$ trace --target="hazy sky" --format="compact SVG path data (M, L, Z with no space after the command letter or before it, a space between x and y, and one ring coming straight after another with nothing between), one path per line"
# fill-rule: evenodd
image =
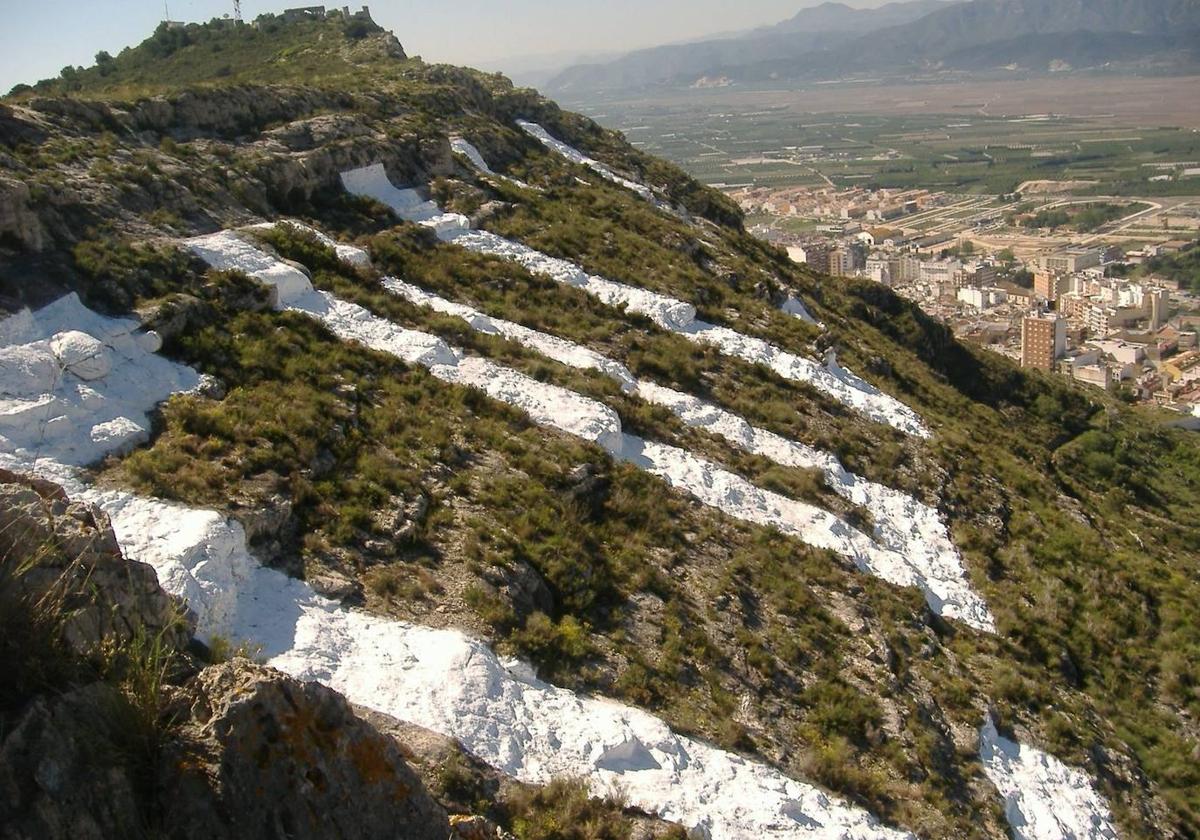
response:
M426 0L376 0L370 4L375 21L394 31L409 53L431 60L465 64L481 63L502 70L505 58L628 49L774 23L819 0L619 0ZM0 0L0 94L17 84L57 75L64 65L90 65L99 49L114 53L147 37L164 15L163 0ZM233 0L167 0L172 20L203 21L232 12ZM244 19L315 0L243 1ZM851 6L875 6L882 0L851 0Z

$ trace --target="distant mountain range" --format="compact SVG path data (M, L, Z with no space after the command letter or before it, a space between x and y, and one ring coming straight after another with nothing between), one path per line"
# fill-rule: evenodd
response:
M834 1L804 10L786 21L739 36L639 50L607 63L583 64L566 69L547 83L547 89L559 93L630 90L647 87L774 80L837 77L858 72L899 74L940 69L985 70L1013 65L1034 71L1112 65L1175 67L1200 64L1200 0L917 0L888 4L876 9L856 9Z

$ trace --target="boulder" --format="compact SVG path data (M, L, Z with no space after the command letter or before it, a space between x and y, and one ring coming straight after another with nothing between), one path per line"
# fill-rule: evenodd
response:
M56 358L44 341L30 344L0 348L0 394L15 396L31 396L45 394L55 387L59 374L59 367Z
M537 611L552 614L555 604L553 595L543 577L525 560L515 557L508 566L504 567L501 573L503 591L512 603L515 611L520 615L527 615Z
M594 508L601 504L607 497L610 486L609 481L594 464L584 463L573 468L567 477L569 483L565 494L574 501L582 503L589 507Z
M428 497L419 494L411 503L400 496L393 496L372 514L372 528L375 533L401 542L410 541L415 538L428 513L429 505Z
M211 306L197 297L184 294L175 294L144 306L137 312L142 324L148 331L146 336L152 332L159 337L161 341L169 341L183 335L187 330L201 328L211 317ZM139 344L146 340L139 337Z
M146 353L150 354L157 353L162 349L163 343L163 338L159 333L153 330L148 330L137 335L135 339L138 347Z
M303 561L294 549L298 535L298 523L294 515L294 507L280 476L272 472L267 472L246 481L243 491L231 499L232 516L244 529L248 545L261 561L295 576L303 575Z
M478 815L454 815L449 818L452 831L451 840L515 840L514 836L486 818Z
M81 379L88 381L99 379L108 375L112 368L112 359L108 348L98 339L82 331L72 330L56 334L50 341L51 349L63 368Z
M307 582L310 587L319 594L332 600L341 601L352 599L357 600L361 595L361 585L350 577L335 571L322 571L308 575Z
M132 755L116 726L123 699L117 689L99 682L56 698L42 698L34 701L0 743L0 840L104 840L108 838L144 836L144 817L140 807Z
M161 589L152 566L124 559L108 518L90 505L70 502L58 488L47 488L44 482L23 479L8 473L0 475L0 556L9 564L32 566L17 579L22 590L35 598L53 591L61 598L63 613L63 635L70 647L80 654L91 654L103 641L127 642L138 636L161 639L168 649L184 650L192 630L180 603Z
M94 425L89 434L91 439L102 451L115 455L122 455L147 442L150 436L148 431L132 419L123 416Z
M398 743L358 718L342 695L316 683L303 683L244 659L205 669L189 688L190 715L164 756L163 771L172 794L164 804L170 836L181 838L337 838L443 840L451 835L448 818L407 763Z

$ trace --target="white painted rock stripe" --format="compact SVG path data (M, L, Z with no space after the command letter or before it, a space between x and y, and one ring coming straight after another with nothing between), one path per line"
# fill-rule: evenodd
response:
M960 554L951 541L947 527L937 511L900 492L848 473L834 456L755 427L741 417L689 395L646 381L638 381L624 365L586 347L486 314L463 304L454 303L396 278L384 278L383 285L391 293L438 312L458 317L477 331L510 339L551 359L574 368L597 370L621 384L623 390L669 409L689 425L717 434L744 450L767 457L785 466L821 469L834 490L848 500L871 511L875 524L875 540L892 553L875 555L865 561L864 570L898 585L918 585L931 607L939 615L960 620L978 629L995 632L994 620L985 603L970 587Z
M463 137L455 137L450 140L452 151L465 157L478 172L489 177L502 179L520 188L528 189L529 185L517 179L494 172L487 163L478 149Z
M652 190L644 184L621 176L605 165L552 136L541 125L523 120L518 120L516 125L543 144L547 148L570 162L587 167L606 180L630 190L646 200L663 209L671 210L668 205L656 197Z
M1081 769L1069 767L1055 757L1001 736L989 715L980 733L980 757L986 773L1000 793L1004 801L1005 814L1016 840L1117 840L1118 836L1109 807L1093 786L1087 774Z
M528 782L544 782L556 776L585 777L596 794L619 787L632 804L698 829L711 838L833 838L840 840L910 837L880 825L866 812L766 766L677 735L652 715L605 700L582 698L534 679L527 665L498 659L484 644L455 631L426 629L346 610L316 595L303 583L259 566L247 551L241 527L217 513L85 486L74 466L81 456L77 443L112 416L145 413L171 393L193 389L201 380L194 371L161 358L143 342L129 339L137 324L91 313L72 294L35 314L25 311L0 323L0 351L10 352L69 331L79 331L113 348L123 359L105 374L104 399L73 399L78 384L69 375L44 379L36 368L6 368L5 387L37 396L73 421L75 435L50 438L34 449L9 444L0 454L0 465L60 482L73 497L97 504L108 513L127 556L154 565L165 588L187 599L206 638L216 633L260 644L270 664L299 678L320 680L362 704L454 737L492 766ZM1115 838L1107 808L1084 775L1047 755L1000 738L989 723L981 734L981 760L1004 796L1017 838ZM661 469L679 450L656 457L653 444L635 440L622 446L629 459L646 457L651 468ZM440 351L436 344L405 342L418 355ZM293 280L268 267L263 272L286 286ZM125 443L101 441L95 458Z
M915 411L829 360L825 366L779 348L766 341L696 319L695 307L682 301L587 273L577 266L491 233L470 229L469 220L460 215L440 213L432 202L424 202L414 190L400 190L390 184L382 167L378 165L342 174L344 184L351 193L371 196L386 203L402 218L428 226L444 240L476 252L514 262L531 272L583 290L608 305L651 318L658 326L698 343L717 347L723 354L766 366L784 378L804 382L875 421L884 423L909 434L924 438L930 434Z
M432 335L403 328L356 305L311 288L302 272L283 263L229 231L187 240L186 245L216 268L242 270L265 283L276 285L279 308L305 313L321 321L340 338L392 354L409 363L420 364L445 381L474 386L498 400L525 410L536 423L563 431L600 446L613 456L630 462L664 479L670 485L689 493L702 502L742 521L773 527L815 547L828 549L851 559L864 571L880 568L907 569L898 553L876 545L869 537L829 512L761 489L741 477L683 450L642 440L622 433L619 417L609 406L566 389L549 385L483 359L467 357ZM902 584L916 585L910 570ZM301 277L308 290L299 288Z
M696 829L714 840L818 838L840 840L898 840L912 835L882 826L867 812L765 765L675 734L660 719L609 700L582 697L537 680L528 665L499 659L486 645L457 631L428 629L345 609L315 594L306 584L259 565L248 552L242 527L218 513L87 486L77 469L60 459L73 457L74 450L61 441L36 454L28 450L0 454L0 466L58 481L74 499L94 503L109 515L126 556L154 566L165 589L187 599L205 639L217 634L260 645L269 664L299 679L320 681L358 703L455 738L486 763L525 782L544 783L556 777L584 778L596 795L620 790L631 804ZM200 379L193 371L147 353L133 353L127 363L108 372L114 393L127 394L131 408L142 409L167 397L179 384ZM61 314L72 328L96 337L124 334L126 325L85 310L77 303L50 309L44 322L27 312L20 325L32 342L56 333L55 318ZM53 399L65 396L73 383L58 379L45 395ZM156 375L158 363L180 368L175 384ZM106 415L76 416L81 427Z

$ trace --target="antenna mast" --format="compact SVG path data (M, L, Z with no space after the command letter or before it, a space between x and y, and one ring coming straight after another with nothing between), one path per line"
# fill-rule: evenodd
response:
M167 0L164 0L164 21L170 21L169 7L168 6Z
M234 19L240 22L242 19L241 3L240 0L234 0Z

